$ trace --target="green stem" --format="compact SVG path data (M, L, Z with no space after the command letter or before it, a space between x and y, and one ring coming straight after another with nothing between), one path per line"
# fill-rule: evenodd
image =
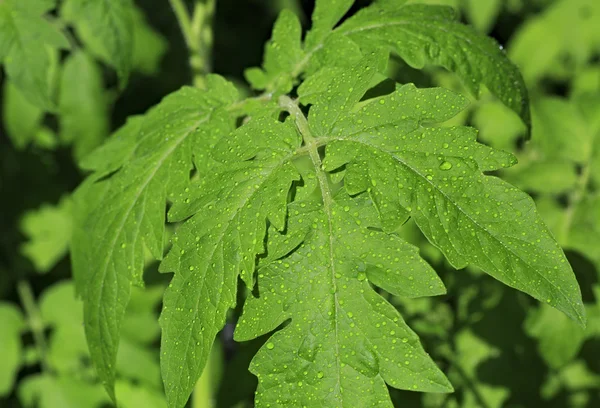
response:
M284 95L279 98L279 106L288 112L294 118L297 127L304 140L305 148L308 152L315 169L316 174L322 194L324 206L327 213L329 212L333 199L329 181L323 167L320 155L317 148L320 146L320 141L312 135L308 122L304 114L300 109L296 102Z
M222 356L219 340L216 340L212 348L201 376L197 382L193 390L191 408L215 408L216 404L214 392L215 389L214 384L219 380L215 377L218 377L220 372L220 363Z
M211 57L211 52L213 41L212 24L216 6L216 0L197 0L195 4L193 13L191 17L188 10L182 0L169 0L178 21L188 49L190 54L189 61L193 76L193 84L200 88L205 88L205 75L212 71Z
M327 176L323 169L321 158L318 149L320 142L312 134L307 120L304 114L296 103L289 97L284 95L279 98L279 105L291 115L294 119L297 127L304 140L305 146L313 163L322 194L325 209L328 213L333 201L331 190Z
M192 408L213 408L214 406L212 394L211 379L212 371L211 362L211 358L209 358L202 374L200 378L195 385L194 390L192 396Z
M591 167L588 162L583 168L580 176L578 179L576 187L568 197L568 204L565 213L565 217L561 226L559 240L562 246L568 245L568 238L576 208L584 198L591 176Z
M188 49L192 49L193 45L193 33L191 27L191 23L188 11L183 1L181 0L169 0L169 1L178 21L181 30L185 41L188 47Z
M20 280L17 285L17 289L20 300L27 316L28 323L33 335L36 348L40 357L40 361L43 371L47 372L51 371L47 361L47 346L44 331L44 326L42 318L34 298L30 283L24 280Z

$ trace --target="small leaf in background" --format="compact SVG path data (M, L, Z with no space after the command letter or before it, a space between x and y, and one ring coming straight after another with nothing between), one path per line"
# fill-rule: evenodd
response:
M166 39L150 26L143 13L138 7L133 7L133 46L132 69L146 75L153 75L158 73L161 61L167 49L168 45Z
M576 168L571 161L558 159L552 159L545 161L536 161L528 163L524 160L519 168L515 172L507 171L504 179L514 185L524 190L548 194L560 194L571 189L576 186L578 179Z
M514 112L498 101L490 101L479 105L475 111L472 120L473 126L480 130L478 138L487 144L499 149L510 151L514 151L516 142L518 138L526 133L526 129L522 122Z
M102 143L109 133L109 99L104 87L101 69L94 60L82 51L76 51L69 56L64 63L60 84L59 107L59 118L60 136L62 143L72 145L76 160L80 160Z
M4 91L2 101L3 124L12 142L16 148L21 149L25 148L30 142L34 140L39 129L44 115L43 109L30 102L17 87L7 80L4 85Z
M596 0L556 0L540 14L526 21L512 38L509 47L509 54L512 60L520 67L527 82L532 83L540 79L545 75L552 75L555 68L565 66L569 69L579 68L592 57L600 45L600 25L597 18L592 18L600 13L600 3Z
M508 388L485 383L478 379L478 369L481 363L489 359L501 357L501 350L487 343L476 335L471 329L467 328L457 333L454 340L456 349L455 351L456 355L452 361L453 367L449 374L452 378L456 377L456 383L464 382L465 387L463 401L461 406L465 408L472 407L478 407L483 405L489 408L499 408L503 407L511 392Z
M504 0L467 0L465 6L466 10L466 14L470 23L472 23L480 32L489 32L499 13L502 7Z
M162 393L156 390L151 390L126 381L117 381L115 387L116 394L119 402L119 407L126 408L166 408L167 406L164 396Z
M150 345L159 338L160 332L160 328L157 319L157 312L161 303L164 292L164 288L159 285L152 286L148 285L143 288L132 287L131 297L127 307L127 312L124 318L124 323L122 329L122 335L130 340L140 344Z
M80 38L83 42L87 50L115 68L119 77L121 89L125 86L132 68L134 51L134 21L133 4L131 0L66 0L61 9L61 16L74 25Z
M89 355L83 329L83 321L82 302L76 299L72 281L63 281L47 288L40 297L39 306L41 317L47 328L51 329L47 343L48 347L46 357L49 365L59 375L75 375L85 369L85 360Z
M568 365L551 375L544 385L541 391L542 397L545 399L560 397L566 394L568 399L566 402L570 408L583 408L588 407L591 400L594 404L594 397L600 387L600 375L589 368L585 361L581 360L574 360Z
M23 360L21 338L21 334L25 326L22 314L18 308L10 303L0 302L0 326L1 330L0 339L0 398L5 396L10 393L13 388L18 372Z
M52 84L54 53L60 49L69 49L69 44L63 33L47 19L42 16L54 8L56 1L30 0L4 0L0 5L0 62L3 62L8 77L30 103L46 111L54 111L56 106L52 96Z
M18 390L19 399L25 408L100 408L109 403L108 397L102 388L83 380L70 377L57 377L47 374L37 374L26 377L23 381Z
M21 221L21 231L29 238L28 242L24 243L21 248L24 255L30 259L38 272L45 273L49 271L59 260L65 256L68 250L71 237L72 225L72 221L71 202L69 197L62 199L56 206L50 205L45 205L36 210L31 211L25 214Z
M538 340L538 346L540 354L549 366L554 369L560 368L573 359L578 353L585 339L585 330L577 326L577 324L556 310L543 304L542 306L530 312L525 323L525 331L531 336Z
M75 298L73 281L63 281L47 288L41 296L39 308L44 323L48 329L48 345L46 358L54 374L53 376L46 376L44 380L37 381L38 386L45 387L51 383L57 383L59 390L54 394L50 393L49 398L65 398L69 400L79 397L59 384L68 384L84 373L85 383L81 383L84 388L92 390L94 395L102 395L104 404L109 399L102 386L97 382L89 364L89 353L84 332L82 302ZM132 301L125 315L125 323L136 321L143 312L149 314L145 325L138 324L124 331L115 369L121 385L132 381L136 383L135 392L129 396L127 390L123 391L129 404L136 402L140 405L149 395L164 401L164 397L160 398L159 392L162 388L158 358L158 351L149 344L139 343L139 338L147 343L158 338L157 304L164 289L160 286L150 287L147 291L140 289L133 291ZM134 333L135 329L142 333Z

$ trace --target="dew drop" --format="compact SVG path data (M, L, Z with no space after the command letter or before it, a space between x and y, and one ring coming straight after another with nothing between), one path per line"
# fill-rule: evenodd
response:
M450 170L452 168L452 164L450 162L446 161L445 161L441 163L439 167L442 170Z

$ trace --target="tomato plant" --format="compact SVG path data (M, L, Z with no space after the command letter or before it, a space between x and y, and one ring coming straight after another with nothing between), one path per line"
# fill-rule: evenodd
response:
M427 407L594 406L600 397L597 357L600 320L598 275L600 235L600 120L600 9L596 1L468 1L342 0L240 2L210 0L155 2L75 0L4 0L0 2L0 59L4 68L3 95L2 196L6 198L2 250L3 300L0 304L4 366L0 372L0 395L9 406L312 407L423 406ZM260 63L261 29L268 38Z

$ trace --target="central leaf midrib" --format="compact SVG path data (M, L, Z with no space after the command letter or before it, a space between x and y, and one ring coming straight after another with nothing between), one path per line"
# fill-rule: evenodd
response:
M280 103L295 119L297 130L300 134L305 144L305 147L308 152L316 174L323 202L323 207L328 227L329 254L328 259L330 266L334 305L333 319L334 321L334 338L337 373L337 390L343 408L344 405L341 383L341 362L339 348L339 334L338 319L340 306L338 298L338 292L336 280L336 269L334 259L334 245L333 216L331 206L333 201L328 179L326 174L322 167L322 163L318 149L318 139L313 137L307 119L296 103L288 98L282 98Z

